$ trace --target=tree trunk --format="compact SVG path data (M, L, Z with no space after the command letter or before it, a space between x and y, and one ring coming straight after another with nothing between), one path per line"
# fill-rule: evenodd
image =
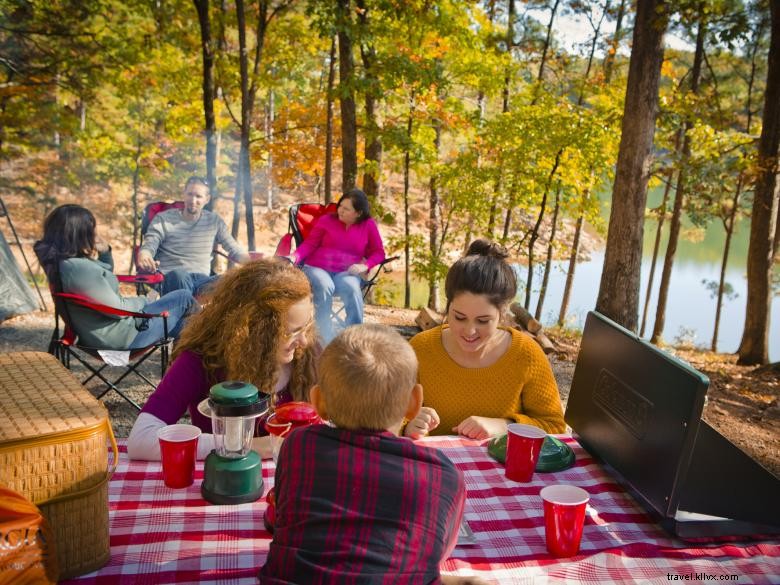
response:
M410 248L410 238L411 234L410 225L409 192L410 170L410 151L407 146L404 156L403 179L404 183L403 188L404 214L404 255L405 259L404 292L404 308L410 308L410 297L411 289L410 266L411 259ZM413 126L414 95L410 96L410 105L407 123L407 136L411 142Z
M637 327L644 215L658 101L658 89L663 52L663 38L667 23L667 7L664 0L638 0L622 125L622 131L615 177L605 256L596 307L599 312L635 332Z
M140 214L138 197L140 185L140 172L141 168L140 161L142 149L142 141L139 129L139 134L137 138L137 144L134 159L133 182L133 190L131 198L132 202L133 218L133 227L132 250L129 264L128 273L131 273L135 264L135 251L139 241L139 220Z
M690 133L693 123L689 118L684 125L683 149L681 157L672 216L670 220L669 235L659 289L655 320L650 343L657 343L662 338L665 322L666 308L673 266L677 248L687 187L688 166L691 154ZM691 74L691 93L696 96L699 91L699 85L704 52L704 41L707 26L705 13L702 11L700 16L693 64Z
M326 134L325 157L324 182L324 202L327 206L332 200L332 158L333 136L333 98L335 75L335 65L336 37L334 36L331 41L329 71L328 76L326 118Z
M668 173L667 180L662 201L658 209L658 215L656 233L646 291L639 336L644 336L647 320L647 316L655 272L657 259L662 235L662 231L667 211L668 196L673 182L674 170L670 169Z
M352 52L352 41L348 28L350 5L350 0L338 0L337 7L337 20L339 48L339 66L340 88L339 93L341 116L342 154L342 193L355 187L357 174L357 134L356 107L354 95L354 58Z
M549 279L554 251L555 240L557 229L558 217L560 206L560 192L561 188L560 181L556 190L555 200L550 237L548 242L547 253L542 283L538 300L535 312L535 319L540 320L546 295Z
M766 86L764 100L763 124L758 149L759 174L755 184L751 220L751 226L747 265L747 295L745 325L739 349L738 363L743 365L768 363L768 337L771 301L771 274L774 249L775 224L777 217L776 175L778 171L778 148L780 144L780 4L770 1L771 21L771 33Z
M516 191L515 183L513 180L508 198L502 235L500 243L505 244L508 239L511 225L513 209L515 205Z
M381 166L383 149L380 130L377 120L376 109L377 103L381 96L381 91L375 70L376 52L373 45L361 43L360 50L364 68L365 82L365 110L366 116L364 157L366 165L363 176L363 189L370 201L374 201L379 193ZM365 32L364 38L370 38L369 23L369 10L365 5L365 0L356 0L358 11L358 19Z
M207 178L211 199L206 208L211 209L217 196L216 171L217 160L216 155L216 126L214 108L215 91L214 76L214 54L212 43L208 0L193 0L198 16L200 28L203 65L203 75L202 86L206 144L206 166Z
M238 164L236 172L235 186L233 198L233 213L231 230L231 234L234 238L238 238L240 228L241 210L241 205L243 190L242 181L243 183L244 173L243 168L244 162L243 158L239 152Z
M437 261L440 255L441 249L439 242L439 226L441 221L440 206L437 181L437 175L434 171L431 176L430 181L429 222L429 250L432 263ZM438 273L432 270L429 276L429 287L428 308L438 312L439 310L439 293L440 289ZM434 146L437 158L439 154L441 142L441 134L442 124L440 119L436 118L433 125L435 133Z
M525 298L524 307L528 310L530 306L530 299L532 286L533 276L534 247L539 235L539 231L546 209L546 204L552 182L557 170L559 164L562 151L559 151L557 155L547 180L538 216L530 235L528 249L528 266Z
M492 240L498 216L498 208L503 181L503 165L499 162L497 178L494 184L493 196L489 212L487 231L488 235ZM508 0L508 10L506 40L507 53L511 61L512 50L514 43L514 28L516 13L515 0ZM504 85L502 91L502 112L505 113L509 111L510 107L510 89L512 81L511 72L511 68L508 66L505 72Z
M551 10L550 21L549 19L545 41L543 47L537 79L537 83L541 84L543 77L548 53L551 41L553 25L557 10L560 0L555 0L554 4ZM534 101L536 101L536 97Z
M582 229L584 221L584 210L589 194L589 190L582 194L582 201L581 205L583 209L580 213L576 222L568 268L567 273L558 320L558 326L564 325L570 299L575 274Z
M742 188L743 177L740 173L732 202L732 206L728 216L724 222L724 227L726 234L718 287L716 306L716 311L711 347L711 352L717 352L717 346L724 292L725 294L725 280L730 249Z
M622 24L626 11L626 0L621 0L617 13L615 30L604 61L605 85L610 85L614 63L616 55L622 35Z
M274 138L275 102L275 96L273 90L269 88L265 117L265 128L266 142L269 150L266 165L266 207L268 211L273 211L273 201L274 185L273 174L274 160L271 148Z
M582 227L584 222L584 213L585 205L589 197L589 190L585 190L581 195L581 201L579 214L575 226L575 230L563 294L558 319L558 325L562 327L564 325L572 288L575 273ZM594 33L587 63L580 88L577 103L578 107L583 105L585 97L585 90L594 59L596 49L598 44L599 36L604 17L602 16ZM609 5L609 1L605 5L605 13Z
M717 352L717 346L725 284L725 277L732 239L736 222L739 212L739 206L745 178L744 172L740 172L737 182L731 208L723 222L726 235L716 303L716 313L711 348L713 352ZM754 43L751 49L751 71L748 79L745 109L746 119L745 131L749 136L752 126L752 99L756 74L757 56L765 24L762 18L753 34ZM780 205L777 212L780 213ZM780 229L780 223L776 226Z

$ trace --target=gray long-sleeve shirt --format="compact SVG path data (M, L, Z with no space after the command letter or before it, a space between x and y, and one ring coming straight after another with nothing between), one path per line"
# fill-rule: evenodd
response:
M148 227L141 250L147 252L160 263L159 268L165 274L175 269L182 269L192 273L209 274L213 247L215 242L221 245L233 261L238 261L241 255L246 254L246 250L238 244L229 232L225 223L217 214L204 209L196 222L185 221L179 209L170 209L156 215Z

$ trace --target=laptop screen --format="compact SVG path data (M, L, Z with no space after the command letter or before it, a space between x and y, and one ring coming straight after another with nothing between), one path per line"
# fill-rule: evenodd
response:
M590 312L587 317L564 418L584 447L611 468L634 493L661 516L674 517L679 502L680 490L689 466L709 382L708 378L688 365L641 339L634 334L596 312Z

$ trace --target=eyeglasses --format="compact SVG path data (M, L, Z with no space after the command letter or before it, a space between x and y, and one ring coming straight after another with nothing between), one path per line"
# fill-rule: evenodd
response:
M314 324L313 318L311 319L302 327L294 332L285 332L280 334L281 339L285 343L289 343L296 339L306 338L313 328Z

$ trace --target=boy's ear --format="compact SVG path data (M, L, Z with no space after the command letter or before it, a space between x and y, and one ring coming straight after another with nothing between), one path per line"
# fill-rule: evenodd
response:
M409 402L405 416L406 420L411 420L415 418L421 409L423 401L423 386L418 382L413 388L410 397Z
M311 402L320 418L324 420L328 420L325 399L319 383L311 388L309 397Z

